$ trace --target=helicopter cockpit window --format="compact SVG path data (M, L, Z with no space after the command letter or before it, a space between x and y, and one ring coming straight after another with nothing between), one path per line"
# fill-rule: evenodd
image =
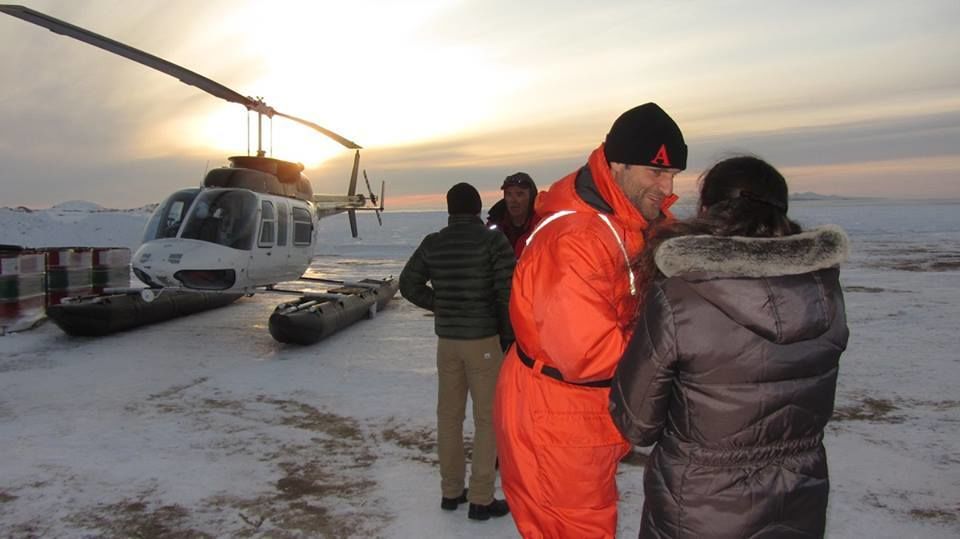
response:
M236 249L251 250L256 227L257 196L248 191L215 189L202 192L195 202L180 237L215 243Z
M143 240L145 242L157 239L176 237L187 211L198 194L200 189L192 188L178 191L169 196L164 202L158 205L146 227Z
M274 245L275 225L276 221L273 202L265 200L262 201L261 222L258 246L263 247L270 247Z
M309 245L312 243L312 237L313 229L312 220L309 211L303 208L294 206L292 210L294 225L294 233L293 244L298 246Z

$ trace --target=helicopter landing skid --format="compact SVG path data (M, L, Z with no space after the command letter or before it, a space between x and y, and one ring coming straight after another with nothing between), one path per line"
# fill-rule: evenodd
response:
M61 303L47 307L47 317L52 320L67 334L79 336L101 336L225 306L237 300L243 294L221 292L193 291L177 288L107 288L103 294L65 298Z
M397 293L399 285L398 280L391 277L386 279L364 279L357 281L344 281L314 278L305 278L304 280L335 285L323 292L305 291L272 288L274 292L300 294L298 299L278 305L269 320L269 327L272 337L281 342L305 345L316 343L332 334L361 320L374 318Z

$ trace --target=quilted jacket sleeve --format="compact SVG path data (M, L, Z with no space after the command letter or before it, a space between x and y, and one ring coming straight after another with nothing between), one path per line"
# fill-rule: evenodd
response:
M494 293L500 338L503 343L513 342L515 337L510 320L509 309L512 280L515 267L515 257L513 249L504 235L500 233L495 233L491 243L491 264L493 272Z
M426 263L425 252L430 236L427 236L409 259L401 272L399 280L399 288L402 296L413 304L430 311L434 311L434 290L426 284L430 279L429 265Z
M642 315L638 321L630 342L618 365L612 381L610 397L610 411L614 423L625 437L636 445L645 446L651 445L659 440L666 418L677 358L676 333L671 307L662 288L655 283L647 294Z

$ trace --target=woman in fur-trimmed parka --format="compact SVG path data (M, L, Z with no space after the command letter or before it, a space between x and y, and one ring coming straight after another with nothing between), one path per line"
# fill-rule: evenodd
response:
M736 538L749 537L823 537L829 485L823 432L833 410L839 358L849 338L837 266L846 258L847 238L837 226L825 226L804 232L787 217L787 184L770 164L753 157L735 157L718 163L702 177L699 215L693 220L672 224L658 232L641 264L660 273L650 286L632 338L614 376L610 397L613 422L632 443L643 446L655 444L645 471L640 537Z

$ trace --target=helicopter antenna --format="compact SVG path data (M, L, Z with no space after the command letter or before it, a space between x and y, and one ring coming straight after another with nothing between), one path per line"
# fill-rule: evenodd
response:
M269 106L259 97L255 99L241 94L213 80L173 63L112 39L23 6L2 4L0 11L17 18L45 28L55 33L67 36L136 62L174 77L184 83L198 88L214 96L229 102L237 103L258 114L258 156L263 156L261 135L262 115L271 118L276 115L307 126L351 149L360 149L359 145L340 135L309 121L282 113Z

